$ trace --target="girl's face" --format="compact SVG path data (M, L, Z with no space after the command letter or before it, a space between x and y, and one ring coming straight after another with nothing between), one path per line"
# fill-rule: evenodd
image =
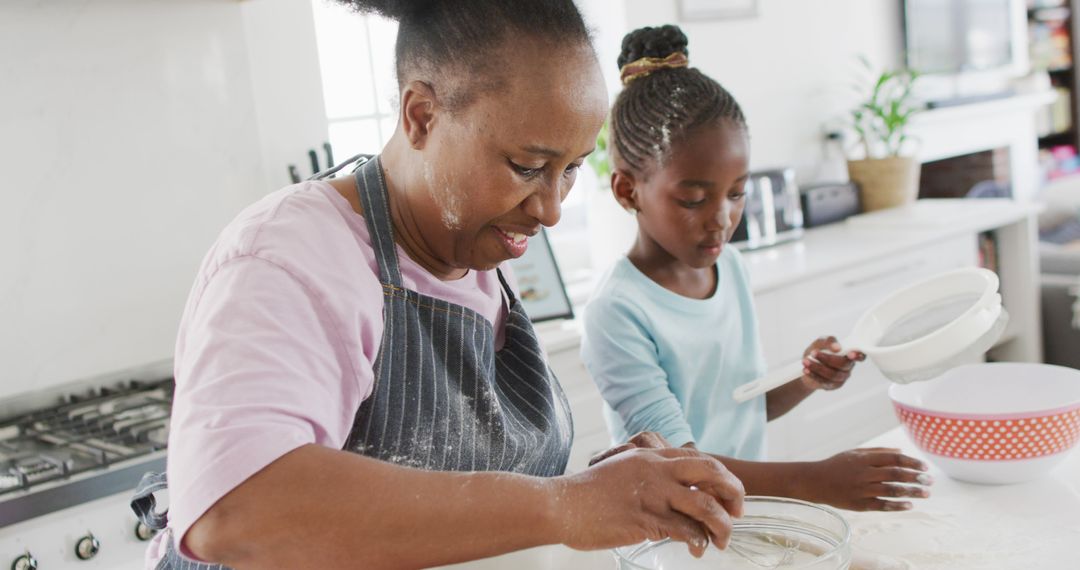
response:
M512 41L495 65L505 68L499 83L474 87L472 99L460 110L435 114L421 156L425 190L409 197L413 210L424 210L422 219L430 221L418 228L435 256L452 267L485 270L525 253L529 237L560 220L561 204L575 180L578 168L591 151L607 110L607 94L595 56L587 46L558 47L526 41Z
M651 241L674 259L692 268L706 268L712 266L731 237L742 216L745 204L744 186L748 177L749 143L746 129L725 119L713 124L698 127L672 145L666 164L654 166L647 180L634 182L632 191L620 196L620 201L636 209L641 238ZM616 194L620 192L616 179Z

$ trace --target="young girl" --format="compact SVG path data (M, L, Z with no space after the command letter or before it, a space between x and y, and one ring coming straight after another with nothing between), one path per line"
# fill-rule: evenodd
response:
M624 87L611 111L612 190L620 204L635 214L640 232L631 250L606 276L586 310L582 358L606 400L605 415L616 441L641 430L657 432L675 446L696 447L718 456L744 484L748 494L789 496L855 510L902 510L911 508L911 502L884 498L926 497L930 479L923 463L891 449L859 449L813 463L763 463L766 422L782 416L814 391L842 387L862 353L839 354L842 349L832 337L820 339L807 348L802 376L752 401L737 405L731 395L734 388L766 372L747 274L738 251L727 243L742 215L749 160L748 130L740 106L720 84L688 65L687 38L677 26L633 30L624 39L619 64Z

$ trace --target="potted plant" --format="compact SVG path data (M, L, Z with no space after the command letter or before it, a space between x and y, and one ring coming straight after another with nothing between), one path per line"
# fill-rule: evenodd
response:
M587 158L588 163L595 173L603 188L609 187L612 167L608 151L608 121L605 120L597 136L595 150Z
M918 76L914 70L903 69L895 71L886 70L877 75L867 96L850 113L852 127L858 137L855 149L863 158L847 160L849 178L859 186L864 212L893 207L914 201L918 193L920 164L913 156L905 155L910 139L907 128L912 117L920 109L913 103L912 88ZM863 64L872 72L869 62L863 57Z

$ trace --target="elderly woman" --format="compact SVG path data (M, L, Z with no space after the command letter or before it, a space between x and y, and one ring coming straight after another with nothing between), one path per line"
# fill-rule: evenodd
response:
M572 0L355 1L345 3L400 20L396 49L400 110L396 132L379 155L365 161L351 177L311 181L279 190L246 209L224 230L199 269L182 321L175 359L176 389L168 456L171 508L167 527L147 552L155 568L357 568L418 567L481 558L533 546L561 543L578 549L602 548L669 536L686 543L699 556L710 541L726 545L732 515L740 515L743 487L717 460L687 449L632 450L614 455L581 473L563 476L573 435L568 406L502 263L525 252L530 236L560 220L560 206L605 117L606 93L585 25ZM149 504L164 478L147 477L134 507L160 525Z

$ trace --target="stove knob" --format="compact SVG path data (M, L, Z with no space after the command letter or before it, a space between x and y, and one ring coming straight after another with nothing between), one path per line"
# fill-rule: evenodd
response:
M134 533L137 539L141 541L148 541L157 533L141 521L135 525Z
M15 559L11 566L11 570L36 570L38 567L38 562L28 550L25 554Z
M89 560L96 556L100 549L100 543L93 535L88 533L76 543L75 550L76 556L81 560Z

